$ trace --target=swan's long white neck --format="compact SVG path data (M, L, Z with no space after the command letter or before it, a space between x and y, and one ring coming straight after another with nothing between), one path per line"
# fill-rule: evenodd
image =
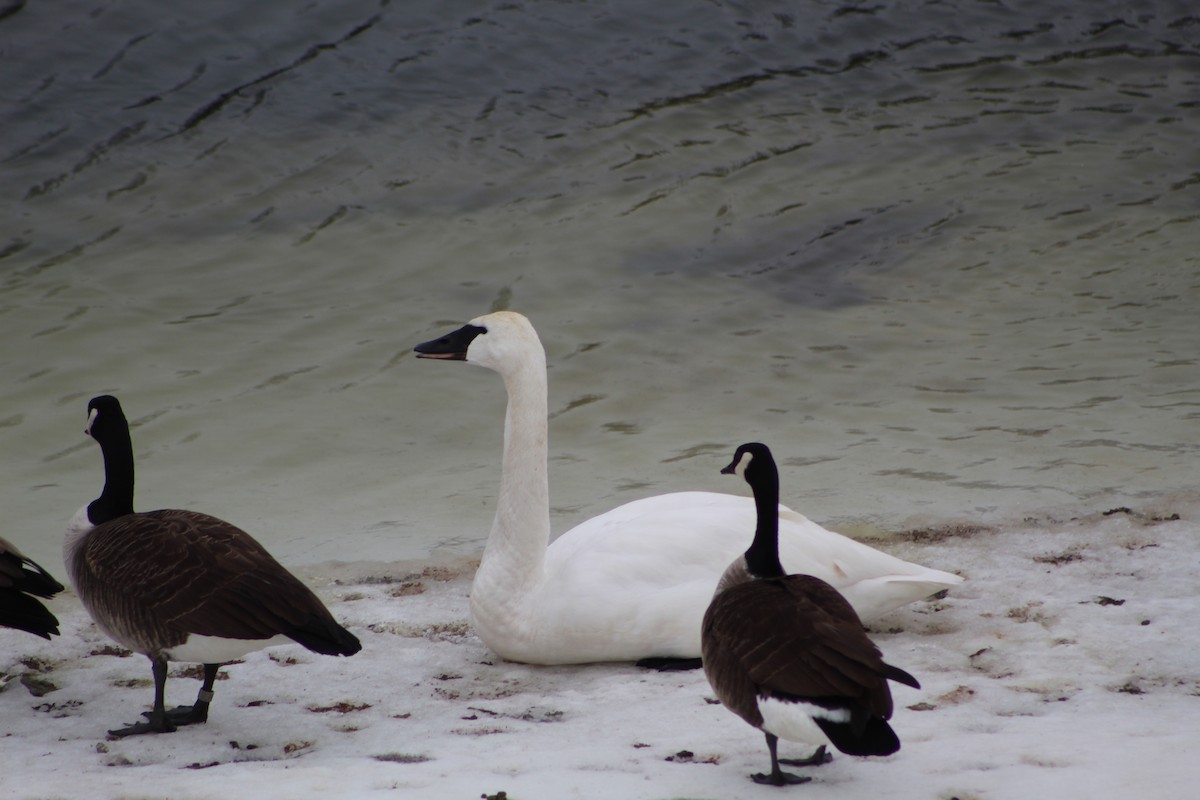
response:
M494 587L498 593L508 594L513 604L518 604L541 579L550 535L547 465L547 382L544 352L539 344L519 365L504 374L508 398L505 425L501 481L494 522L476 578L476 592Z

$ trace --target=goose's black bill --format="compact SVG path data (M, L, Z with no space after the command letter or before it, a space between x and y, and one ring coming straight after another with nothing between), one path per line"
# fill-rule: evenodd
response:
M481 326L468 324L456 330L439 338L419 344L414 348L418 358L424 358L465 361L467 357L467 351L471 343L478 335L486 333L487 329Z

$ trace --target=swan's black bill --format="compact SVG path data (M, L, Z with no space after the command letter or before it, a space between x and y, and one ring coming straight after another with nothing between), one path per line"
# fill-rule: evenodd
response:
M468 324L455 331L439 338L419 344L414 348L418 358L423 358L466 361L467 357L467 351L472 341L479 335L488 332L485 327Z

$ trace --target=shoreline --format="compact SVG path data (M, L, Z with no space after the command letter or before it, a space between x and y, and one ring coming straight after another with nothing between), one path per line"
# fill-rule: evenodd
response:
M341 564L314 587L336 615L363 639L364 651L349 659L325 658L296 647L273 648L222 670L208 724L170 734L108 742L104 731L133 720L152 699L148 663L140 656L122 657L69 596L54 599L64 635L49 642L7 631L0 634L7 685L0 693L0 765L7 777L0 798L44 798L81 796L208 798L256 792L261 796L473 797L505 791L509 799L615 796L652 799L776 796L745 777L766 765L762 736L716 704L702 673L652 673L624 664L541 667L502 662L484 648L466 622L471 560L456 564ZM893 688L901 752L886 758L834 757L803 790L806 798L1001 798L1017 789L1114 799L1153 785L1165 796L1183 796L1200 744L1187 734L1200 702L1200 668L1191 657L1200 639L1189 622L1200 546L1198 505L1179 496L1174 519L1157 518L1160 503L1148 511L1047 515L1010 527L964 531L952 523L888 543L885 549L928 565L962 571L968 580L943 598L911 604L868 626L888 660L916 674L924 689ZM189 665L172 665L167 703L190 702L197 684L179 675ZM56 688L35 698L28 687L39 679Z

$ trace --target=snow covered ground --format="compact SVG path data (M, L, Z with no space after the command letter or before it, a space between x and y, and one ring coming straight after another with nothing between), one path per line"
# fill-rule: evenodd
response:
M904 745L894 757L861 759L836 754L833 763L808 770L812 783L779 789L754 785L746 776L769 766L762 735L715 703L702 672L655 673L620 664L546 668L507 663L494 658L468 629L466 602L472 564L345 564L307 576L338 617L363 639L364 651L349 660L317 656L297 646L261 652L223 670L208 724L165 735L109 741L105 730L133 722L153 699L148 662L118 651L93 626L70 593L51 602L63 623L63 635L51 642L0 630L0 798L257 798L374 797L539 800L545 798L746 798L988 800L1003 798L1193 798L1200 778L1200 628L1196 623L1196 594L1200 584L1200 497L1175 495L1132 509L1037 515L998 529L949 523L904 533L879 545L903 557L964 574L968 581L943 599L914 604L873 623L871 632L888 660L919 677L923 690L894 687L898 710L892 722ZM168 682L168 703L191 703L199 683L179 676L179 665ZM801 755L797 747L783 744L781 755Z

